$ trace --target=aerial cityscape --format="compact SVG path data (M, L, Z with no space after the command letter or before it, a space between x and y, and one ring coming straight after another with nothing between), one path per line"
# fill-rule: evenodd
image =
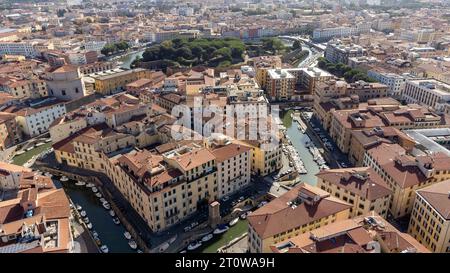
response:
M338 253L450 253L450 0L33 0L0 0L0 253L177 253L181 256L193 253L270 254ZM272 265L265 260L262 267Z

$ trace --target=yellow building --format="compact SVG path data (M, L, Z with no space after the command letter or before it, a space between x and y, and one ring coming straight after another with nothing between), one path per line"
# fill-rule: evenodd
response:
M105 95L109 95L126 90L126 85L140 79L144 78L148 78L148 79L152 77L152 71L140 68L125 70L121 68L117 68L111 70L103 71L91 74L89 74L89 77L94 79L95 81L94 87L96 92Z
M402 217L410 214L413 208L414 199L416 190L450 178L450 157L442 153L437 153L430 155L412 156L407 154L404 148L396 144L389 144L383 143L367 151L364 160L364 165L372 167L383 179L388 185L393 192L390 203L389 211L394 218Z
M354 217L366 214L373 211L386 218L388 212L390 199L392 192L380 176L370 167L360 167L358 168L350 168L340 169L322 170L316 175L318 179L317 186L328 192L333 196L342 200L354 206L350 210L350 216Z
M294 253L298 254L307 253L400 253L429 253L430 251L408 234L401 232L382 217L373 211L351 219L343 220L307 232L281 242L270 247L273 253Z
M450 253L450 179L418 190L416 192L416 198L414 204L408 229L408 233L410 234L429 249L431 251L441 253Z
M238 142L251 148L251 158L250 156L251 164L251 172L255 175L265 176L270 174L282 168L281 149L281 144L273 149L264 149L264 144L262 141L254 140L244 140Z
M352 206L332 196L319 188L303 183L301 183L289 191L260 208L248 216L249 225L248 236L248 244L250 253L265 253L270 252L271 246L287 239L326 225L349 218L349 211Z

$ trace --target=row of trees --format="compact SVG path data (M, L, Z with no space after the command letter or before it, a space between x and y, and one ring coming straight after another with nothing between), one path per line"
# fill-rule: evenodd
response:
M359 69L354 69L342 63L335 64L335 63L330 62L323 57L318 58L318 64L319 68L320 68L327 71L336 76L341 78L344 77L346 81L352 83L361 80L368 82L374 82L374 80L373 80L367 76L367 73Z
M101 51L101 53L105 55L109 55L122 51L126 50L129 48L129 44L125 41L119 41L121 42L113 43L109 43L105 45Z
M285 53L288 48L287 48L279 38L269 37L271 38L263 38L259 41L255 42L247 42L246 45L246 49L250 57L253 57L265 55L280 55Z
M142 61L146 62L151 61L162 60L171 62L176 66L195 66L199 65L216 66L228 66L234 63L242 62L245 49L245 45L238 39L231 38L221 39L211 39L207 38L193 39L177 38L169 41L165 41L158 45L151 46L144 51Z

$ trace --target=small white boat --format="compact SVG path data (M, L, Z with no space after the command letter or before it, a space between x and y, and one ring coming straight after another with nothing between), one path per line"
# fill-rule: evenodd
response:
M76 204L76 208L78 211L82 211L82 206L81 206L78 204Z
M187 249L191 251L196 249L200 247L202 245L201 241L196 241L188 245Z
M201 240L202 242L206 242L213 238L213 234L207 234L209 235L205 235Z
M103 207L108 210L111 208L108 202L106 202L102 204Z
M103 203L107 202L106 201L106 199L104 198L100 198L99 201Z
M131 248L133 249L137 249L137 244L134 240L130 240L128 243Z
M114 218L113 219L114 224L119 225L120 224L120 220L116 217Z
M92 227L92 223L88 223L87 225L88 229L92 229L93 225Z
M110 210L109 213L111 217L114 217L116 215L114 211L112 210Z
M166 242L162 244L159 248L159 252L162 253L168 249L170 245L168 242Z
M236 223L237 225L237 223L239 220L238 216L237 218L236 218L231 221L230 221L229 225L232 226L234 226Z
M225 232L229 229L229 227L225 225L221 225L217 227L213 232L213 234L221 234Z
M86 183L86 187L92 187L96 186L92 183L88 183L87 185Z
M46 173L45 171L44 176L49 177L51 178L53 175L51 173L47 172Z
M183 250L178 253L187 253L187 251L185 250Z
M69 180L68 177L64 176L62 176L60 180L60 181L65 182Z
M100 250L104 253L108 253L109 251L108 247L106 245L102 245L100 248Z
M34 149L34 147L30 147L26 149L26 151L30 151L30 150Z
M89 218L88 217L84 217L86 218L83 218L83 220L86 224L90 222Z
M21 155L25 153L25 151L19 151L14 154L16 155Z
M244 213L240 215L240 219L245 220L247 217L247 213Z
M95 230L94 232L93 230L92 235L94 238L98 238L99 235L98 234Z
M41 143L38 143L34 146L39 147L45 144L44 142L39 142Z
M98 191L99 190L95 187L92 187L92 191L93 193L97 193Z
M86 217L87 214L86 211L85 212L84 210L80 212L80 214L82 217Z
M97 193L95 194L97 198L102 198L102 194L101 193Z
M83 186L87 183L81 181L77 181L79 182L75 183L76 186Z
M143 253L143 251L141 250L137 250L137 253Z
M132 237L130 233L126 231L125 233L124 231L124 237L129 240L132 238Z

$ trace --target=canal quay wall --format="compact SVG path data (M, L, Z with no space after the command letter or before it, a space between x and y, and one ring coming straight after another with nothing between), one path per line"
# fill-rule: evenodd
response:
M109 186L100 179L99 176L105 176L101 174L94 174L90 171L86 170L81 170L88 175L82 175L78 173L74 173L74 170L69 171L48 166L45 162L36 162L35 166L32 166L44 172L48 172L54 175L59 176L65 176L72 180L81 181L88 183L92 183L96 185L99 189L105 198L111 205L111 207L115 212L117 216L133 238L136 242L140 249L144 252L150 252L150 249L145 241L142 237L143 231L139 232L131 223L125 215L129 212L130 208L129 207L127 213L123 213L123 207L118 205L115 201L117 199L117 195L118 189L109 181ZM123 197L121 201L126 201ZM137 219L141 219L139 215Z

